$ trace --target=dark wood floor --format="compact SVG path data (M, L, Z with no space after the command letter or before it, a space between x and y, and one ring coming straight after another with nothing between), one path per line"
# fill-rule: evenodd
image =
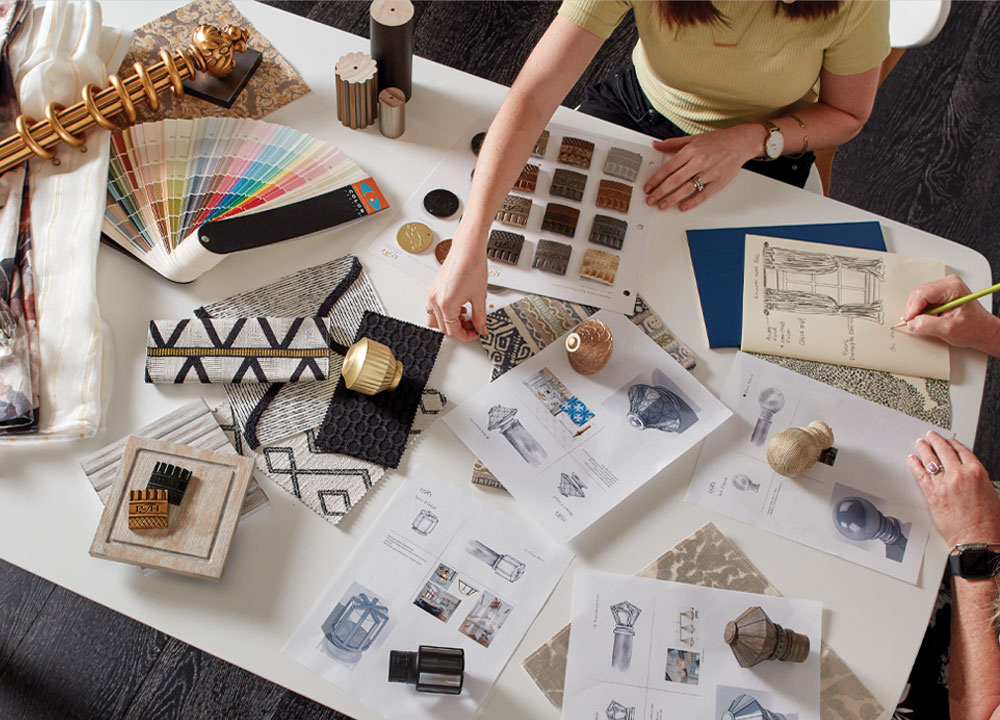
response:
M953 2L951 16L940 37L928 47L907 52L880 92L872 118L861 135L841 149L834 168L832 197L976 248L989 259L994 269L1000 264L1000 3ZM15 567L0 561L0 719L224 718L338 720L345 717ZM557 8L557 2L419 2L415 49L417 54L508 85ZM995 478L1000 478L1000 375L995 361L990 368L975 449ZM359 34L367 35L367 2L309 2L270 2L289 11ZM634 27L626 22L605 45L588 74L567 100L568 106L578 103L582 85L625 59L634 41Z

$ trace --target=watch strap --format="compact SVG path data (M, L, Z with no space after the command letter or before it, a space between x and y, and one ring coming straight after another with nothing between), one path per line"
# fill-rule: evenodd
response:
M968 550L980 550L988 552L992 555L993 565L994 569L1000 568L1000 552L992 548L1000 548L1000 543L992 542L987 543L967 543L954 546L948 558L948 568L951 574L958 577L978 579L988 577L985 575L966 575L963 570L962 559L963 553Z

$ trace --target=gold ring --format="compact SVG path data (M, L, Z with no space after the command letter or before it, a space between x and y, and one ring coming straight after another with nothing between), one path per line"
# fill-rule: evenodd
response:
M118 94L118 98L122 104L122 110L129 122L135 122L135 104L122 83L121 79L116 75L108 75L108 81Z
M167 51L160 49L159 56L163 62L171 81L173 95L177 98L184 96L184 89L182 80L173 58Z
M45 108L44 112L50 126L57 135L70 146L77 147L83 146L86 139L82 136L78 137L69 133L61 123L57 114L66 108L54 102L50 102Z
M453 319L445 319L444 322L446 324L453 324L459 322L460 318L461 317L457 317Z
M425 310L427 315L433 315L435 314L433 309L429 307L428 306Z
M117 127L116 123L105 116L97 106L94 96L94 92L101 90L96 84L90 83L83 88L82 94L86 109L97 124L106 129L113 130Z
M151 111L158 111L160 107L160 102L152 79L147 69L141 63L137 62L132 65L137 74L145 94Z
M690 182L694 183L695 191L699 193L703 191L705 186L704 184L698 175L695 175L690 178Z
M34 154L43 159L49 160L55 156L55 152L44 148L30 135L30 125L37 124L34 119L24 114L16 116L15 127L17 133L25 144Z

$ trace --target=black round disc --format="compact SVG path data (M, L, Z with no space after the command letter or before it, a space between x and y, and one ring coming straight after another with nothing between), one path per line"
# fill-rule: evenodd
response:
M424 207L428 213L437 217L446 218L455 214L459 208L459 198L451 191L444 189L435 189L426 194L423 201Z
M481 149L484 140L486 136L486 132L484 131L476 134L472 139L470 144L472 150L474 154L478 155Z

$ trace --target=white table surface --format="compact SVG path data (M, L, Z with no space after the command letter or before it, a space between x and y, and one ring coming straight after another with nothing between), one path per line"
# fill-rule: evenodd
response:
M117 252L102 248L98 266L101 312L113 329L116 351L113 396L105 432L86 441L0 448L0 557L47 579L324 704L361 719L375 717L374 712L280 653L281 647L338 566L395 491L414 462L426 465L456 484L468 486L472 457L443 424L436 422L398 470L387 475L340 526L329 525L276 485L264 484L272 505L239 527L222 582L212 583L159 572L144 577L136 568L87 556L102 507L77 463L78 458L199 396L215 402L224 398L221 388L206 386L153 386L142 383L146 326L149 319L184 317L198 306L350 252L360 253L391 217L381 215L345 229L229 258L190 286L173 285ZM519 647L479 716L489 718L557 718L557 714L520 667L520 661L568 621L573 569L582 566L631 574L707 522L715 522L783 594L822 601L825 607L823 635L885 707L888 718L900 694L927 624L947 550L939 535L931 537L918 587L913 586L681 502L698 454L694 449L628 499L573 544L578 556ZM506 93L503 87L416 57L413 96L406 108L406 135L394 141L383 138L374 127L359 132L343 128L335 119L334 62L347 51L369 51L368 41L263 5L248 3L240 8L298 70L314 92L268 117L338 144L376 178L393 206L399 209L461 131L480 113L496 109ZM657 215L642 291L649 303L698 357L697 378L718 394L735 351L708 350L685 241L684 229L881 219L890 251L942 258L974 288L990 284L988 261L971 249L822 197L743 172L724 192L690 213L667 212ZM431 382L455 402L467 397L489 377L489 363L478 345L445 341ZM952 395L956 436L970 445L974 438L986 368L985 358L969 352L952 352ZM413 322L424 322L424 286L396 269L362 258L389 313ZM134 28L175 7L177 2L104 2L107 23ZM639 141L644 137L561 108L557 122ZM519 512L513 499L501 493L473 490L510 512Z

